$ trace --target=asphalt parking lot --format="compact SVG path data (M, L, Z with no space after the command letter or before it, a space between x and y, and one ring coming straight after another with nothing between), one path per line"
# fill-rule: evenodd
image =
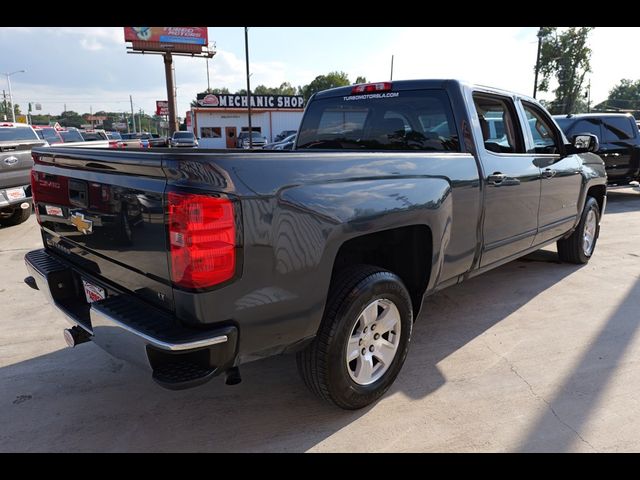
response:
M0 353L0 451L450 451L640 451L640 192L626 189L610 192L601 234L593 260L583 267L558 263L553 246L428 298L415 329L408 360L393 387L381 401L368 408L350 413L325 405L308 392L297 374L294 357L283 356L243 366L243 383L229 388L220 377L196 389L174 392L158 388L147 374L112 358L91 343L68 349L61 334L68 322L47 303L44 296L23 284L26 273L23 261L24 252L42 245L34 216L21 226L0 229L1 304Z

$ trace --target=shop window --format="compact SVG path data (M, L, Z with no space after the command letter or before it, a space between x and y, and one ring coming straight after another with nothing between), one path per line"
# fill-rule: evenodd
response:
M221 138L222 134L221 133L221 127L201 127L201 138Z

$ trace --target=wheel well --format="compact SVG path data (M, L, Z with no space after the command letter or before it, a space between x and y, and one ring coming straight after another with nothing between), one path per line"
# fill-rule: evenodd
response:
M606 185L595 185L588 189L587 195L595 198L598 203L600 211L602 214L604 200L606 193Z
M332 275L332 283L337 272L351 265L358 264L366 264L378 266L394 273L400 277L407 288L411 297L415 320L419 312L423 295L426 289L430 274L432 255L432 237L431 230L425 225L414 225L363 235L346 241L340 248L335 260Z

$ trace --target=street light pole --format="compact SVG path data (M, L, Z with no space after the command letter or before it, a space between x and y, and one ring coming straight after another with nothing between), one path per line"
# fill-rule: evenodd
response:
M15 123L16 119L15 118L15 107L13 103L10 76L16 73L24 73L27 71L25 70L19 70L21 71L16 71L9 73L3 73L7 78L8 87L9 99L11 106L12 121Z
M251 96L250 85L249 62L248 39L248 27L245 27L245 44L246 66L247 92L248 114L249 140L249 148L252 149L252 129L251 106Z

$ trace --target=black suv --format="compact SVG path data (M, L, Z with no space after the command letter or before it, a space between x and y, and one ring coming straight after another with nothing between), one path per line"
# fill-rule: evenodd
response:
M599 149L596 153L603 159L608 177L608 185L626 185L633 181L638 181L640 177L640 132L633 116L629 114L594 113L590 114L582 114L553 116L555 120L569 139L573 136L580 133L589 133L597 135L600 142Z

